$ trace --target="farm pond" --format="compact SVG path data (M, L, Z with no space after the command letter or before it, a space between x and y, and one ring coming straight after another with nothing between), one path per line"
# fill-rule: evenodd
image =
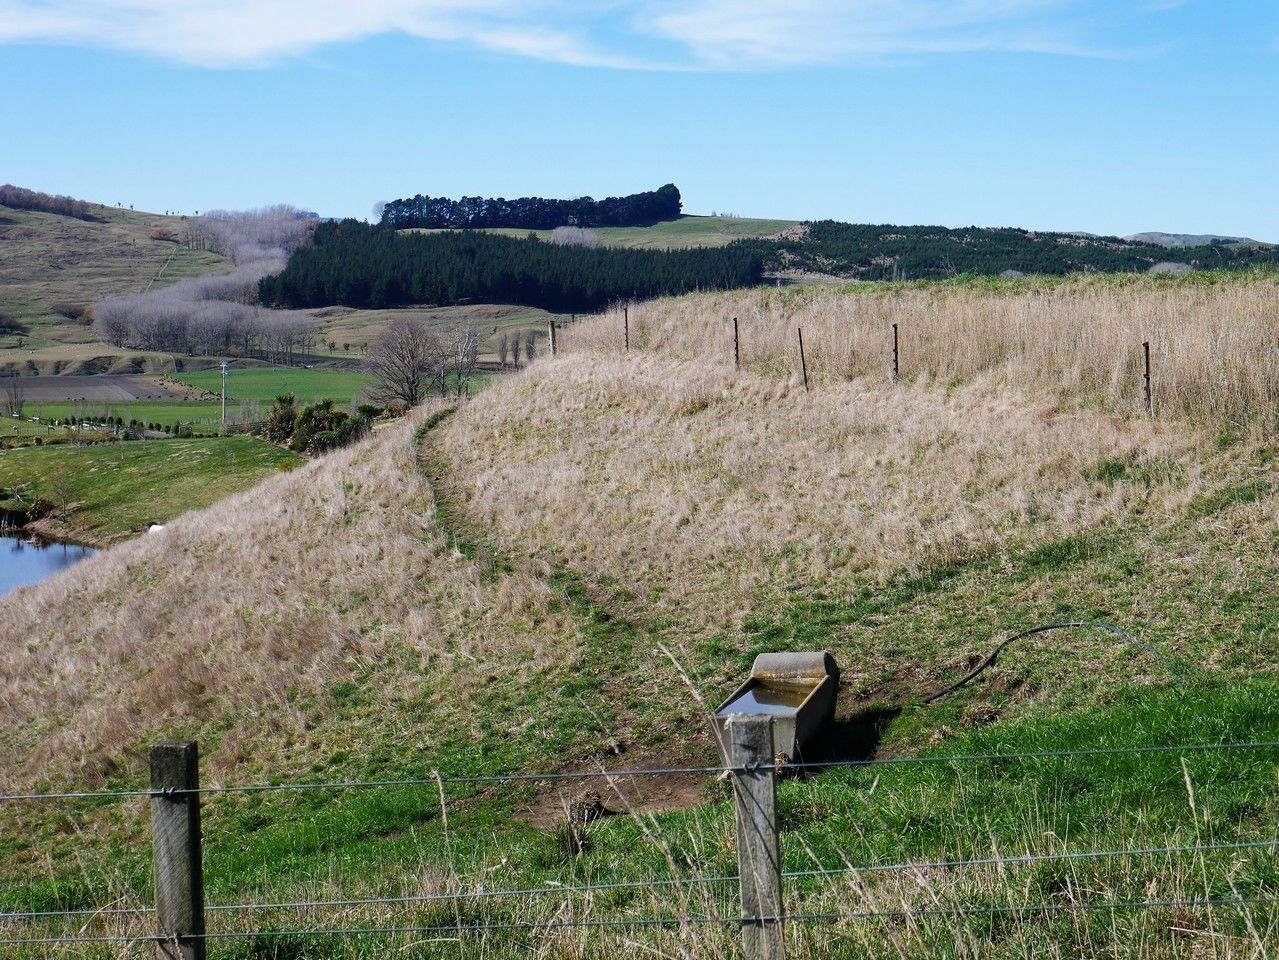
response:
M34 541L22 532L0 532L0 596L6 596L18 588L39 582L94 554L95 548L45 541Z

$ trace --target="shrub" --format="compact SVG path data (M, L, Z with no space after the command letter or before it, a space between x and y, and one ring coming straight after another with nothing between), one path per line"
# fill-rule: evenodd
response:
M301 452L322 453L345 446L365 436L370 429L371 419L359 413L353 415L334 409L332 401L326 400L305 408L297 417L294 424L291 448Z
M76 320L86 323L91 322L90 311L89 307L85 305L68 302L60 302L52 305L52 311L57 314L72 320Z
M295 397L291 392L276 397L265 424L262 429L262 436L270 442L280 444L287 442L294 433L294 425L299 416L295 406Z

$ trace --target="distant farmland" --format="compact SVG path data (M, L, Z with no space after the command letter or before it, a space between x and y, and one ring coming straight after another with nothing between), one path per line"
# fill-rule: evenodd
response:
M229 401L256 401L268 405L278 395L292 392L298 405L308 405L327 399L339 405L349 404L369 382L369 375L358 372L274 367L235 369L228 372L227 387ZM221 391L221 372L215 369L179 374L175 379L193 387L217 394Z
M742 239L760 239L774 236L787 229L799 225L799 221L721 216L703 216L685 215L676 220L662 222L643 227L607 227L589 228L590 232L596 234L603 245L611 247L641 249L683 249L697 247L717 247ZM519 238L533 233L542 239L549 239L552 231L532 231L509 228L498 228L487 231Z

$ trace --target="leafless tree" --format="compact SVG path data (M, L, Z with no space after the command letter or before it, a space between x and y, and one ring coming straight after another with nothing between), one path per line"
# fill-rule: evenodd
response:
M499 340L498 351L501 368L505 370L509 359L510 347L507 334L503 331Z
M447 370L447 355L439 337L422 320L412 317L395 319L374 341L366 354L366 365L373 378L368 393L375 402L384 406L397 402L409 407L415 406L424 399L427 384L442 371Z
M574 226L560 226L552 230L549 239L550 243L563 246L577 246L589 248L594 248L600 245L600 235L591 230Z
M527 362L532 362L536 356L536 332L531 329L526 331L525 336L525 354Z
M282 206L236 213L212 212L188 222L181 240L188 246L218 252L232 260L235 269L226 274L184 279L171 286L130 295L107 297L94 305L95 329L103 340L117 346L177 353L229 354L234 346L248 356L256 351L278 362L291 362L298 352L309 352L319 332L315 323L299 314L282 311L266 311L257 306L258 280L283 269L291 252L309 239L312 221L303 212Z
M11 416L21 417L25 404L25 389L19 376L13 374L3 378L5 391L4 395L5 401L6 413Z
M473 378L478 361L479 347L479 334L472 325L468 324L451 329L445 337L447 373L453 375L456 394L460 397L469 392L469 384Z
M511 343L512 363L513 367L518 370L520 364L521 354L521 336L519 331L516 331L512 337Z

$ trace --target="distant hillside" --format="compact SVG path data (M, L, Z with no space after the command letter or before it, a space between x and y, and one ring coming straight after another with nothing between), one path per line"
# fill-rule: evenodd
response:
M645 299L700 290L740 288L760 283L763 257L745 245L671 251L610 249L567 246L476 231L407 233L353 220L319 225L309 245L294 251L283 273L263 279L258 287L262 303L277 307L310 308L336 305L379 308L419 304L506 303L559 311L592 311L623 299Z
M767 239L801 227L801 222L797 220L751 218L719 215L682 215L677 219L636 227L593 227L587 232L597 238L600 246L628 249L684 249L696 247L718 247L743 239ZM531 231L541 239L552 239L553 230L533 231L510 228L494 228L486 232L526 238Z
M175 242L183 227L182 218L72 201L71 214L0 206L0 313L12 319L0 336L0 367L20 368L30 373L101 372L125 362L126 353L101 343L91 328L90 303L104 295L136 293L169 285L185 277L227 272L232 264L213 252L188 249Z
M806 230L789 232L779 241L756 241L772 269L810 272L863 280L942 279L962 274L997 275L1010 270L1031 274L1060 275L1088 272L1145 272L1168 257L1167 246L1121 238L1007 228L874 225L822 221L806 225ZM1279 263L1279 247L1214 244L1180 247L1177 258L1195 268L1238 268Z
M1160 232L1144 232L1129 235L1123 238L1127 241L1173 248L1174 247L1203 246L1216 243L1228 243L1255 244L1260 242L1250 238L1208 234L1208 235L1179 234Z

